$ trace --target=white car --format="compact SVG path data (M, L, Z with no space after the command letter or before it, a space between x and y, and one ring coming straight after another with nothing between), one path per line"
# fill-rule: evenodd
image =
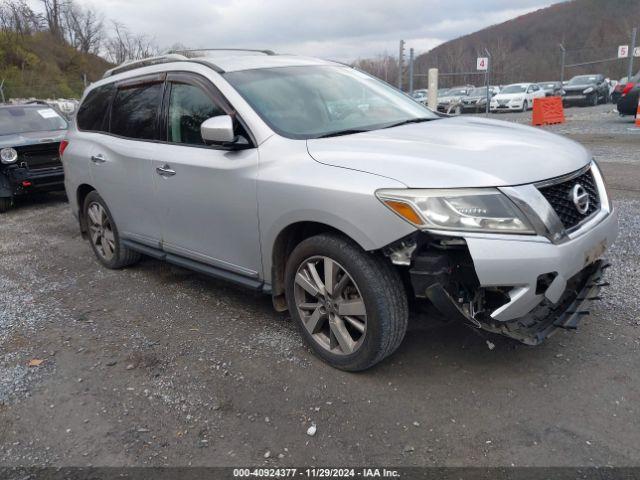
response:
M533 102L535 98L544 98L546 94L544 90L539 85L532 83L520 83L505 86L497 95L492 98L490 105L491 112L504 111L525 111L533 107Z

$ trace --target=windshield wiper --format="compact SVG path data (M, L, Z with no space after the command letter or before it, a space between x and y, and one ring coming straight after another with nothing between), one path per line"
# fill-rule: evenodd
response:
M354 134L358 133L362 133L370 131L369 129L344 129L346 130L342 130L328 133L320 135L313 138L325 138L338 136Z
M385 126L384 128L391 128L408 124L417 123L427 122L428 121L435 120L435 118L430 118L423 117L419 118L416 118L404 120L390 125Z

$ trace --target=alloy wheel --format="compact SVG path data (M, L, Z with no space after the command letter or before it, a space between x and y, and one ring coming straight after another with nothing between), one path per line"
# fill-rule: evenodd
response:
M112 226L106 211L103 206L98 203L94 202L89 205L87 210L88 224L91 241L97 252L105 261L110 261L113 257L115 253L115 238Z
M304 327L319 346L333 354L346 355L354 353L362 346L367 330L367 314L365 304L359 289L354 280L344 267L334 260L325 256L314 256L304 261L299 267L295 276L294 294L296 306Z

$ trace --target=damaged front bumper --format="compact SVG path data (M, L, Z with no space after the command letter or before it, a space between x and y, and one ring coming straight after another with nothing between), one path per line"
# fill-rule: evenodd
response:
M500 322L482 313L473 317L466 309L462 308L440 284L431 285L426 291L426 295L441 313L449 319L457 320L477 328L509 337L528 345L538 345L546 338L554 333L559 329L576 329L581 318L590 313L589 309L592 302L600 299L599 295L600 289L608 284L602 280L604 270L610 265L601 259L586 267L580 272L571 278L560 300L555 304L546 299L542 300L540 304L523 316L515 320Z
M0 179L0 187L2 196L13 196L24 195L36 191L55 191L64 189L64 173L62 165L45 168L33 169L16 165L4 169L0 174L3 178Z

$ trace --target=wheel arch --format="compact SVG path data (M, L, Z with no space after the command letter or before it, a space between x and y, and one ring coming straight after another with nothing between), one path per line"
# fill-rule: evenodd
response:
M271 289L274 308L280 312L288 310L285 295L285 269L287 260L294 249L299 243L308 238L323 233L333 233L348 239L362 247L356 240L346 233L335 227L322 222L310 221L298 221L287 226L279 232L274 241L271 251Z
M76 188L76 197L78 208L78 217L80 228L81 233L83 237L86 237L87 231L87 227L86 220L83 209L85 199L89 193L96 190L93 186L83 183Z

